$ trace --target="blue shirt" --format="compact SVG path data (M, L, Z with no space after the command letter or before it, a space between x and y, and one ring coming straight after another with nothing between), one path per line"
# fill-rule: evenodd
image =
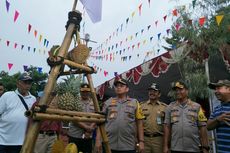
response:
M229 153L230 151L230 126L223 122L221 122L216 129L217 137L217 152L220 153ZM221 103L221 105L217 106L214 110L210 117L210 119L213 119L217 117L224 113L230 112L230 102L226 103Z

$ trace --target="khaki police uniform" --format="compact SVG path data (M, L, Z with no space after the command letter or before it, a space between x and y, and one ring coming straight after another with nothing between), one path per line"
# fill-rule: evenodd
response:
M137 128L136 121L144 118L143 114L140 108L139 102L135 99L129 98L123 101L118 101L118 99L116 98L110 98L110 99L106 101L104 107L103 106L103 111L106 115L106 121L107 119L105 126L109 141L109 144L111 148L111 150L123 151L134 150L136 149L137 137Z
M79 127L75 124L71 122L69 126L68 137L69 135L69 141L74 143L78 146L78 150L82 152L87 153L92 151L92 138L88 138L86 139L84 134L85 132L85 130ZM86 101L81 100L82 104L83 112L94 112L94 106L92 101L91 99L89 100L84 100ZM93 123L84 122L89 125Z
M170 125L171 125L171 149L172 151L193 152L200 152L199 146L200 144L199 131L199 127L204 126L206 126L206 123L207 119L204 114L199 104L190 100L188 100L188 101L184 106L182 105L178 102L173 102L166 108L165 115L165 124Z
M155 102L157 103L151 103L149 100L141 104L141 106L145 119L143 120L144 126L144 139L145 149L145 153L162 153L163 151L163 127L164 119L166 104L159 101Z

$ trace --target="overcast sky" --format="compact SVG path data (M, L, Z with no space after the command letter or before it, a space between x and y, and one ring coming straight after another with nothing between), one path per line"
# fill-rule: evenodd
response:
M95 58L89 58L89 65L95 66L99 69L98 73L93 76L95 86L99 85L104 82L114 77L114 72L121 73L142 63L143 61L148 60L165 52L161 47L164 43L163 37L167 36L166 30L170 28L173 20L176 20L172 16L172 10L177 6L184 4L188 5L192 0L174 1L161 1L151 0L149 5L148 0L102 0L102 21L97 23L93 24L87 15L85 14L81 23L81 35L83 38L83 31L90 34L92 40L99 42L97 44L91 43L88 45L93 47L94 56L97 50L98 51L107 49L113 45L121 41L123 41L122 45L111 51L107 54L114 53L115 56L114 61L99 60L95 60ZM23 72L23 65L29 66L30 65L41 67L44 72L48 72L49 68L46 63L46 59L48 55L48 51L54 44L61 44L65 34L65 26L67 19L68 12L72 9L73 0L23 0L19 1L9 0L10 5L8 13L6 9L6 0L0 0L0 71L3 70L13 74L19 71ZM115 32L119 28L118 34L112 37L110 41L106 45L105 43L106 39ZM122 56L131 56L131 59L124 62L120 60ZM14 22L14 15L15 11L19 11L19 16L16 22ZM82 6L79 1L77 8L79 10L84 14L84 11ZM141 14L139 16L138 7L142 3L142 9ZM48 47L44 46L44 38L49 41ZM126 50L122 55L115 53L126 48ZM33 25L29 34L28 32L28 24ZM131 49L127 50L128 47L134 45L136 45L133 50ZM13 65L9 71L8 67L8 63L12 63ZM133 36L133 39L126 42L124 40ZM163 20L164 15L168 15L166 21ZM151 52L151 54L146 58L146 52ZM158 34L161 33L161 39L158 41ZM39 43L39 36L42 35L42 41ZM6 40L10 41L9 47L6 44ZM37 30L37 35L35 39L34 31ZM119 30L122 23L123 25L122 31ZM155 21L159 21L156 27L155 25ZM96 48L102 44L103 44L102 48ZM126 19L129 18L128 24L126 24ZM151 26L149 30L146 29L150 24ZM152 42L148 39L153 36ZM147 40L145 44L142 43L145 39ZM141 35L141 29L144 29L143 33ZM21 45L25 45L23 49L21 49ZM136 14L132 17L133 11ZM140 42L139 48L136 46ZM103 74L108 71L108 75ZM15 49L15 43L18 44ZM30 47L30 51L28 51L28 47ZM134 35L138 32L137 36ZM35 53L34 48L36 48ZM106 55L107 53L102 54Z

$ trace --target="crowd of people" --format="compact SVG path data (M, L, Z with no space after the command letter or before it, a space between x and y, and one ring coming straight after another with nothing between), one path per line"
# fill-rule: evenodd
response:
M123 79L119 79L114 82L114 90L116 96L110 98L103 103L102 112L106 117L105 128L112 153L134 153L138 152L143 153L206 153L210 152L210 146L208 134L208 130L216 130L217 153L230 153L230 80L220 80L216 83L209 83L207 87L213 90L217 98L222 103L214 109L209 118L206 117L200 104L191 100L188 95L189 91L189 85L182 81L178 81L173 84L172 89L175 93L175 101L169 103L169 105L159 100L161 96L161 90L160 85L153 83L145 89L148 91L148 100L140 103L135 99L128 96L129 88L129 82ZM4 86L0 82L0 153L19 153L20 151L28 129L34 120L28 119L24 116L24 112L36 106L44 93L39 91L37 99L29 93L33 80L29 73L24 73L19 76L17 83L17 89L13 91L4 92ZM69 139L69 143L76 143L79 152L86 153L96 152L98 153L105 152L103 148L103 141L95 123L81 122L70 122L68 131L66 133ZM55 142L63 131L63 126L61 121L42 121L34 149L34 153L51 153L52 147ZM89 84L83 83L80 88L81 101L84 112L94 112L94 106L91 97ZM57 94L52 91L48 99L49 107L57 108Z

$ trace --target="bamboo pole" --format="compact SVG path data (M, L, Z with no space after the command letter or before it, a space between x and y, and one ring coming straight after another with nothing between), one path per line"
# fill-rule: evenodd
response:
M81 69L89 73L95 73L95 70L90 68L90 67L80 64L74 62L66 59L65 58L63 63L69 66L70 66Z
M66 121L81 122L90 122L101 123L105 122L105 118L92 118L92 117L90 118L86 117L72 116L64 115L56 114L40 113L33 113L32 118L32 119L37 120L45 120L60 121Z
M93 113L81 112L69 111L57 109L49 108L48 107L44 113L51 114L64 115L73 116L84 117L91 118L89 117L94 118L105 118L104 115ZM41 107L37 107L37 105L34 109L34 111L32 111L30 110L25 112L25 116L30 117L35 113L42 113L38 111L42 110L39 108Z
M29 128L26 136L21 150L20 153L32 153L38 135L41 122L37 121L35 122L33 122ZM44 92L45 93L44 95L39 102L40 105L42 105L46 104L48 97L49 96L48 93L51 93L52 89L53 89L56 82L57 77L59 74L59 70L60 72L61 65L59 65L52 68L49 76L48 81L45 87ZM75 28L75 26L74 24L70 24L68 27L68 28L61 46L59 51L58 56L65 57L67 53L67 49L68 50L71 43L72 37L73 32ZM77 1L78 0L75 0L73 6L72 10L74 11L76 9Z
M91 74L87 74L87 76L86 74L87 78L91 92L92 92L92 97L94 105L94 108L96 112L100 112L100 109L96 95L96 94L93 83ZM102 124L99 126L99 130L103 141L105 145L105 147L106 153L111 153L111 149L110 148L108 138L105 130L105 126L106 125Z

